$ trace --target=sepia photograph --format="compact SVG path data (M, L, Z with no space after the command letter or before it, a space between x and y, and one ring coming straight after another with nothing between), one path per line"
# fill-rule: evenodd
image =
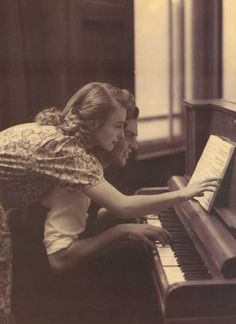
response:
M0 0L0 24L1 30L0 53L0 324L236 324L236 319L236 78L236 0Z

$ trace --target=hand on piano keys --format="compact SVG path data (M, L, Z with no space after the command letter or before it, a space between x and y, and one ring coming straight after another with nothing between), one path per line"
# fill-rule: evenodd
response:
M146 222L151 225L164 228L170 232L172 236L172 240L171 240L169 245L164 246L158 241L155 242L156 250L156 254L154 251L154 257L157 262L161 262L163 268L168 282L170 285L174 283L182 282L188 280L207 279L211 277L208 271L202 261L192 242L190 240L187 234L182 225L176 217L172 217L173 212L169 211L159 213L159 215L150 215L146 216Z
M162 227L152 226L154 225L148 224L135 224L131 223L133 224L120 224L116 226L123 234L122 237L126 239L128 238L129 241L140 241L144 243L144 245L151 249L153 251L156 247L155 243L154 242L158 240L162 246L164 246L169 243L172 238L171 234L166 230Z

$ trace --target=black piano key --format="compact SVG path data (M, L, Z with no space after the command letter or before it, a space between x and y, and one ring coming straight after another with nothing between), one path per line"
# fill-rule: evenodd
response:
M172 239L170 244L179 265L184 276L186 280L191 280L208 279L212 277L205 265L194 245L185 229L175 213L173 209L165 211L159 213L159 219L163 227L172 234Z

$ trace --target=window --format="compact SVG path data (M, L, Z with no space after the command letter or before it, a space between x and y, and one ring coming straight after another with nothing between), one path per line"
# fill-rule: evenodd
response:
M164 154L183 149L183 115L182 111L183 85L183 0L134 0L135 38L135 93L137 105L140 109L139 128L139 150L137 158L142 158L154 156L158 154Z
M222 36L223 42L223 83L222 81L223 89L223 98L230 101L236 102L236 95L235 91L236 87L236 41L235 34L236 22L234 17L236 10L236 4L235 0L224 0L223 3L223 38Z

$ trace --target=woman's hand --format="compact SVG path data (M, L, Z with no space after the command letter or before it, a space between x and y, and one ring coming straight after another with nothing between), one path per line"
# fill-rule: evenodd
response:
M154 241L160 241L161 244L164 245L168 244L171 240L171 234L164 229L162 228L147 224L120 224L115 226L117 230L121 231L122 235L122 239L126 242L137 242L139 241L144 243L144 245L145 245L153 250L155 247Z
M204 192L207 191L214 192L219 184L219 180L221 179L211 178L207 178L205 179L190 183L184 188L179 190L179 195L180 201L184 201L192 198L198 196L203 196Z

